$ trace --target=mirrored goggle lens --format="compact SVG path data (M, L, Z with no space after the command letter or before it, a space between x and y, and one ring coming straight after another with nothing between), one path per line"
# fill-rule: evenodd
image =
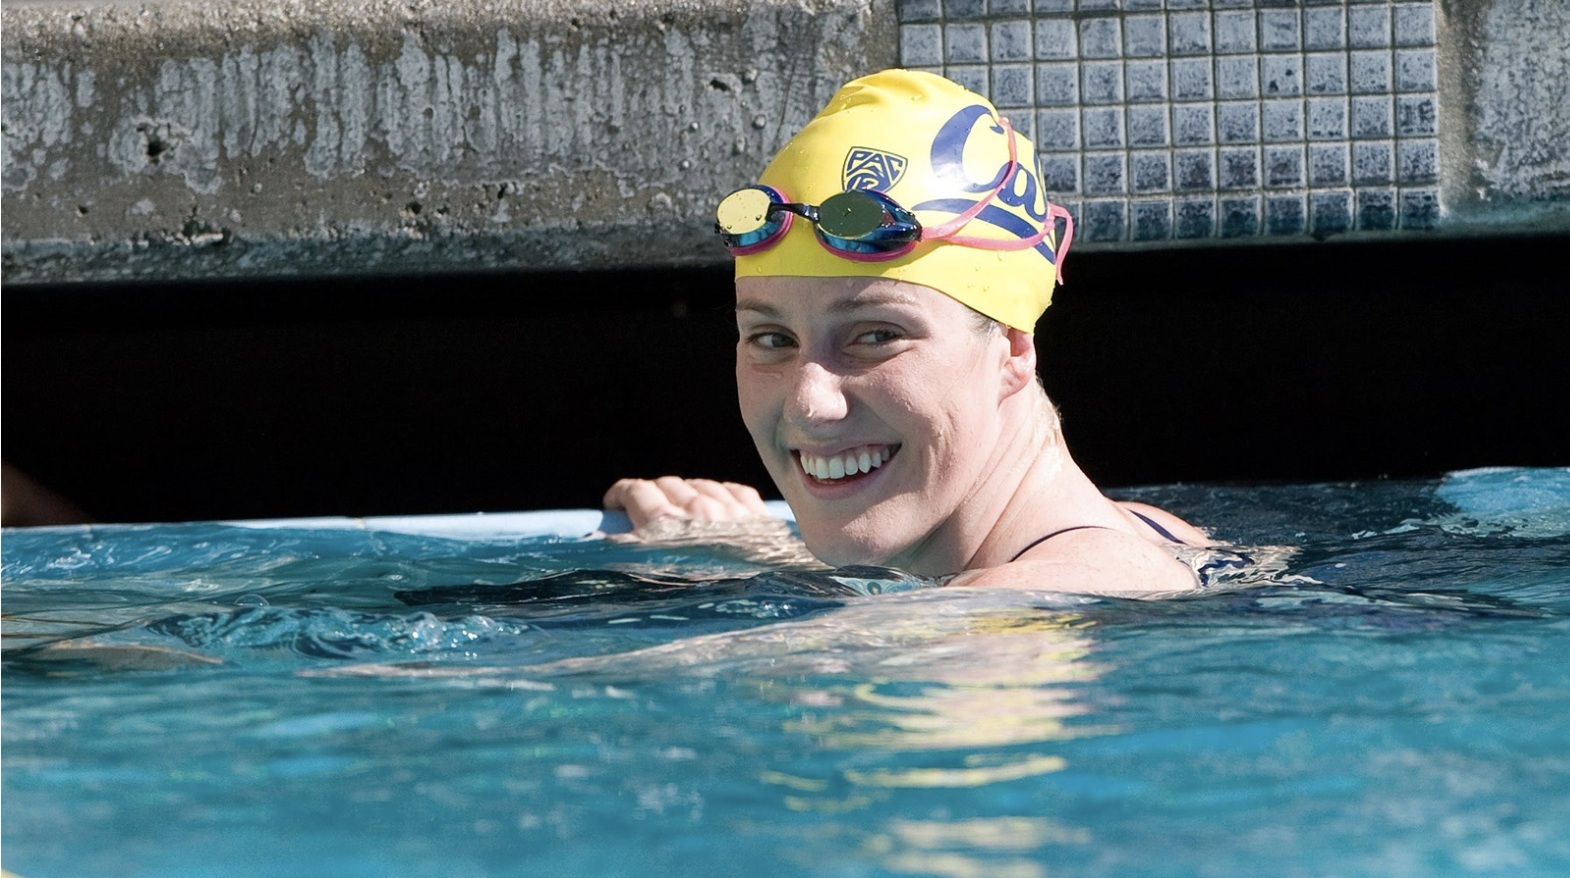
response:
M836 194L825 200L819 209L818 226L827 236L851 241L874 242L896 245L917 240L920 236L920 226L913 215L888 200L867 192L849 191Z
M768 192L758 188L748 188L734 192L721 201L716 210L716 224L722 233L731 237L751 236L761 232L766 234L771 225L778 226L778 221L770 217L770 206L779 202Z

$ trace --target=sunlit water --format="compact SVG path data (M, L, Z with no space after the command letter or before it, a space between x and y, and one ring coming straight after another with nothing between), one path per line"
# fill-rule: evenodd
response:
M1122 494L1168 506L1240 546L1260 547L1256 569L1205 594L1157 602L947 589L873 570L824 571L755 561L735 549L541 537L451 539L383 533L190 525L6 532L4 551L3 866L27 878L107 876L1020 876L1561 876L1570 868L1570 469L1462 473L1441 481L1269 487L1166 487Z

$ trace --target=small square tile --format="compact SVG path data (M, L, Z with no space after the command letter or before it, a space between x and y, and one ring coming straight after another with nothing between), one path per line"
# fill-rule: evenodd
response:
M1031 26L1029 20L992 21L990 36L991 59L995 62L1028 61L1032 59L1033 52Z
M1418 96L1401 96L1396 98L1396 128L1398 135L1403 137L1430 136L1437 134L1437 101L1433 95L1420 95Z
M987 32L984 24L950 24L944 26L945 61L952 64L959 63L981 63L986 61L988 57Z
M950 20L969 19L979 19L985 17L987 10L986 0L943 0L943 11L946 18Z
M1343 53L1316 53L1305 56L1305 88L1308 94L1344 94L1347 90L1347 56Z
M1038 60L1070 60L1078 57L1077 34L1073 21L1069 19L1057 18L1053 19L1037 19L1034 24L1035 55Z
M1395 54L1395 69L1396 91L1401 92L1412 92L1421 91L1432 92L1437 90L1437 81L1434 49L1415 49L1411 50L1398 50Z
M1169 154L1164 151L1135 151L1130 154L1130 178L1131 190L1137 194L1145 194L1171 191L1171 172Z
M1241 198L1224 198L1219 201L1220 219L1220 234L1222 238L1252 237L1258 235L1261 229L1261 215L1259 199L1255 196Z
M1216 218L1214 198L1187 198L1178 200L1176 207L1176 237L1182 239L1211 238L1215 233Z
M1127 108L1128 141L1131 146L1165 146L1169 144L1168 117L1168 109L1167 105L1151 106L1134 105Z
M1403 185L1436 183L1438 179L1438 151L1437 140L1402 140L1397 142L1398 172L1398 182Z
M1298 51L1301 47L1301 39L1298 12L1295 8L1288 10L1263 10L1259 13L1260 47L1261 52Z
M1343 98L1310 98L1307 102L1307 131L1309 140L1344 140L1349 137L1347 100Z
M1173 96L1174 100L1208 100L1213 98L1212 67L1211 58L1186 58L1174 59L1170 62Z
M1036 95L1040 106L1077 106L1079 102L1079 71L1077 63L1037 63L1036 68Z
M1222 99L1238 99L1255 98L1259 97L1258 65L1255 55L1234 57L1221 57L1216 59L1216 88L1217 96Z
M984 65L950 65L945 68L945 75L950 79L963 87L979 94L985 95L990 86L989 68Z
M1073 13L1075 5L1075 0L1034 0L1034 9L1037 14Z
M1219 189L1252 190L1259 188L1259 149L1252 147L1247 148L1221 148L1218 153Z
M1125 4L1124 8L1129 11L1138 11L1161 10L1164 5L1164 0L1125 0Z
M1126 226L1124 200L1114 201L1087 201L1084 207L1084 216L1078 227L1079 232L1089 242L1117 242L1123 239Z
M1034 71L1029 64L1013 65L998 64L992 67L992 85L989 96L997 107L1015 108L1034 107L1033 85Z
M1210 6L1218 9L1227 8L1251 8L1254 4L1254 0L1211 0ZM1203 6L1203 4L1195 4Z
M1168 96L1167 88L1168 84L1167 65L1164 61L1134 60L1126 63L1125 72L1127 83L1127 99L1131 102L1165 101Z
M1028 0L989 0L989 13L993 18L1004 16L1028 16L1032 10L1032 3Z
M1337 50L1346 48L1346 30L1345 9L1339 6L1328 8L1306 8L1303 14L1303 36L1304 48L1309 51L1322 50Z
M1123 0L1080 0L1079 5L1080 10L1092 12L1097 11L1116 11L1120 9Z
M1172 237L1171 203L1167 200L1134 202L1131 206L1132 210L1132 223L1131 236L1134 241L1168 240Z
M1340 190L1324 192L1312 192L1309 197L1310 231L1316 237L1322 239L1331 235L1347 232L1352 228L1352 200L1350 191Z
M1215 52L1223 54L1254 53L1257 48L1255 13L1250 11L1219 11L1214 14L1214 28Z
M1351 99L1351 133L1354 138L1387 138L1392 136L1393 131L1391 99L1388 95L1376 97L1355 97Z
M1213 107L1209 102L1199 104L1179 104L1172 107L1172 134L1174 144L1180 146L1207 145L1215 141L1215 131Z
M1003 110L999 115L1013 126L1014 130L1034 143L1038 142L1038 138L1035 125L1035 114L1029 106L1020 106L1019 107L999 108ZM996 80L996 69L993 74ZM998 103L994 98L994 104Z
M1168 0L1167 7L1172 10L1199 9L1206 8L1208 0Z
M929 22L939 21L942 9L940 0L898 0L897 9L897 20L902 23Z
M1121 63L1114 61L1089 61L1081 65L1081 98L1083 103L1091 105L1121 103L1123 99L1123 71Z
M1302 234L1305 230L1305 213L1302 195L1272 195L1265 198L1265 231L1269 236Z
M1056 194L1075 194L1079 192L1079 157L1075 156L1048 156L1041 159L1041 168L1043 185L1047 192Z
M1358 6L1354 5L1347 10L1348 20L1348 43L1353 48L1376 48L1391 46L1391 23L1389 6Z
M1042 109L1037 114L1038 149L1049 152L1077 151L1080 147L1079 124L1079 112L1071 107L1062 109Z
M1165 18L1160 15L1132 15L1124 18L1124 40L1127 58L1155 58L1164 57L1166 50L1166 39Z
M1352 146L1352 180L1355 185L1368 185L1389 184L1394 181L1394 143L1387 141L1355 142Z
M1435 45L1435 23L1433 7L1431 3L1398 5L1393 8L1393 33L1395 46L1403 47L1423 47Z
M1268 188L1296 188L1304 186L1303 149L1299 146L1270 146L1263 150L1263 167L1264 185Z
M1125 157L1123 153L1091 153L1084 156L1084 190L1087 195L1103 195L1124 194L1126 190L1124 161Z
M1356 226L1359 230L1378 231L1388 231L1396 229L1395 191L1388 189L1358 189L1356 195Z
M908 67L942 64L942 37L940 25L902 25L900 29L901 45L900 52L902 64Z
M1420 230L1430 230L1438 227L1441 216L1441 207L1437 190L1428 189L1402 190L1400 194L1400 224L1403 229Z
M1301 100L1272 100L1261 102L1262 139L1267 142L1301 141L1304 137L1303 106Z
M1385 51L1355 51L1350 53L1350 91L1355 94L1369 94L1388 93L1392 90L1391 67L1391 55Z
M1174 188L1180 191L1211 190L1216 189L1214 153L1210 150L1179 150L1174 153Z
M1300 57L1296 55L1265 55L1260 58L1262 94L1267 97L1287 97L1302 95L1302 66Z
M1211 50L1210 15L1201 12L1170 13L1168 23L1170 53L1178 56L1208 54Z
M1348 185L1348 144L1313 144L1308 147L1308 161L1309 186L1314 187L1343 186Z
M1080 23L1080 55L1085 58L1119 58L1122 54L1122 44L1119 19L1106 17L1084 19Z
M1123 111L1121 107L1092 108L1088 107L1082 110L1082 134L1086 148L1121 148L1125 146L1123 123ZM1087 165L1087 176L1091 172Z
M1256 143L1260 141L1259 117L1259 105L1252 102L1226 102L1217 105L1217 129L1219 143Z

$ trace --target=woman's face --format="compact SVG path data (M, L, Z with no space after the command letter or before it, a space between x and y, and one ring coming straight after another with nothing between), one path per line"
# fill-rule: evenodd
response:
M997 457L1004 364L1010 347L1004 334L979 332L973 311L928 287L883 278L742 278L737 285L738 341L736 371L741 413L766 467L795 513L802 536L813 553L829 564L883 564L914 569L952 549L944 538L955 535L955 513L977 493Z

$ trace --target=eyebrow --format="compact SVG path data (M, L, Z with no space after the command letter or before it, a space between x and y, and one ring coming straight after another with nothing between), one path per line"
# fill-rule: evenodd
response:
M845 314L868 308L895 305L909 305L914 303L914 298L908 294L899 292L873 292L859 295L855 297L838 299L831 303L827 310L832 314ZM776 319L782 316L782 312L773 306L755 298L739 298L734 309L738 312L747 311L756 312L767 318Z

